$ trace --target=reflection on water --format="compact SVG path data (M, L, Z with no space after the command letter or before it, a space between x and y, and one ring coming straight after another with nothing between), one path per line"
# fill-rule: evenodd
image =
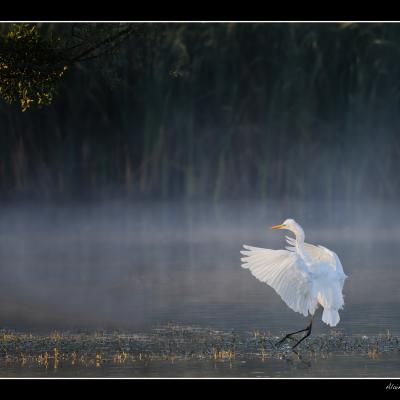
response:
M65 365L60 365L56 368L39 366L10 366L0 365L0 377L134 377L141 378L146 377L235 377L258 378L281 377L399 377L400 363L400 358L398 354L390 354L377 359L373 359L366 356L348 355L333 355L328 358L315 360L299 360L293 356L283 360L271 359L253 359L226 361L203 361L199 360L189 361L156 361L149 363L142 361L121 365L111 365L99 367L93 366L82 368Z
M268 231L267 226L281 222L286 217L294 217L304 226L307 241L322 244L336 251L341 258L348 279L344 289L346 303L339 328L349 334L400 333L399 285L400 271L397 259L400 225L396 211L388 206L350 207L332 206L327 213L316 206L304 204L297 206L247 203L219 205L121 204L111 202L101 205L57 206L2 206L0 218L0 319L3 327L29 331L84 328L92 329L99 328L132 330L148 328L169 322L203 325L221 329L247 331L257 328L276 334L305 327L305 318L291 311L272 290L241 268L239 251L243 243L279 249L284 246L284 233ZM315 333L326 333L330 330L316 317ZM239 363L235 368L239 374L241 367Z

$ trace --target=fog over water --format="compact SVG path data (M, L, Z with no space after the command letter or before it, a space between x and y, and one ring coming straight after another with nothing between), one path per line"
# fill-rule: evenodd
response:
M240 251L242 244L278 249L284 247L284 232L271 231L266 228L292 216L304 227L307 242L323 245L337 252L349 277L344 286L345 305L338 328L348 333L400 333L398 243L400 236L400 219L395 204L373 203L345 204L234 201L217 204L210 202L147 202L107 201L103 202L61 205L3 204L0 211L0 324L2 328L32 331L47 331L55 329L109 329L144 330L168 322L205 325L216 328L240 330L262 329L277 335L283 330L301 329L306 322L305 318L289 309L271 288L260 282L240 266ZM322 323L318 314L315 332L329 332L329 328Z

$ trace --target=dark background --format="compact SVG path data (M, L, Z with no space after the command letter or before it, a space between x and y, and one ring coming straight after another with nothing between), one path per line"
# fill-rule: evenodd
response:
M129 39L116 57L98 62L81 63L68 71L51 106L21 113L19 106L0 103L0 195L2 199L61 200L114 197L136 199L212 199L216 201L235 198L337 201L355 202L366 199L397 201L400 189L398 171L399 163L400 25L390 23L247 23L163 24L147 24L146 35ZM68 29L68 25L53 24L45 27L61 34Z

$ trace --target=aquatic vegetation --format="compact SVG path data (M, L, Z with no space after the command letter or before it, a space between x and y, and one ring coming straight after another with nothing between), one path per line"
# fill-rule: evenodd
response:
M92 368L99 369L137 365L146 366L153 362L166 361L173 363L194 360L222 363L229 361L230 369L233 362L244 362L251 359L266 360L282 360L292 363L294 356L289 345L281 347L275 345L279 338L256 330L248 332L225 332L208 328L170 324L153 329L147 333L101 332L52 332L48 335L38 335L7 331L0 331L0 368L6 369L15 367L24 368L37 367L47 371L62 373L63 368ZM383 354L396 352L400 350L399 337L388 333L375 336L357 335L349 336L341 332L333 331L328 335L313 336L299 346L299 352L294 355L306 365L305 357L311 360L326 359L335 354L361 355L377 361Z

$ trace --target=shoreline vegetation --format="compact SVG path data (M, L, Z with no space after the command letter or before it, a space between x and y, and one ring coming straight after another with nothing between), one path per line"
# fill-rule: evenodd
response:
M272 336L267 332L256 330L249 332L222 331L194 326L187 326L176 324L170 324L152 329L148 333L99 332L62 332L54 331L47 335L16 332L4 330L0 331L0 364L3 369L40 367L44 370L58 370L62 373L63 368L106 368L114 366L127 367L133 364L141 363L146 366L162 361L174 363L191 361L218 362L230 362L248 360L266 361L271 360L291 360L295 354L299 360L307 359L312 360L325 359L337 355L360 356L375 360L387 354L398 354L400 347L400 337L388 332L373 336L359 335L346 335L340 331L332 330L329 334L312 336L299 346L298 353L293 353L289 345L277 347L278 336Z
M400 153L399 118L400 31L398 24L337 24L250 24L228 23L184 24L141 24L140 34L133 34L108 58L78 63L62 77L51 105L22 113L19 104L0 103L0 184L1 198L69 199L90 196L100 198L117 193L132 198L211 198L215 200L251 195L258 199L314 198L317 192L322 201L356 201L368 195L378 200L397 200L400 195L400 183L397 162ZM41 34L68 37L70 31L80 35L91 31L88 24L38 24ZM9 25L1 24L0 34L6 35Z

